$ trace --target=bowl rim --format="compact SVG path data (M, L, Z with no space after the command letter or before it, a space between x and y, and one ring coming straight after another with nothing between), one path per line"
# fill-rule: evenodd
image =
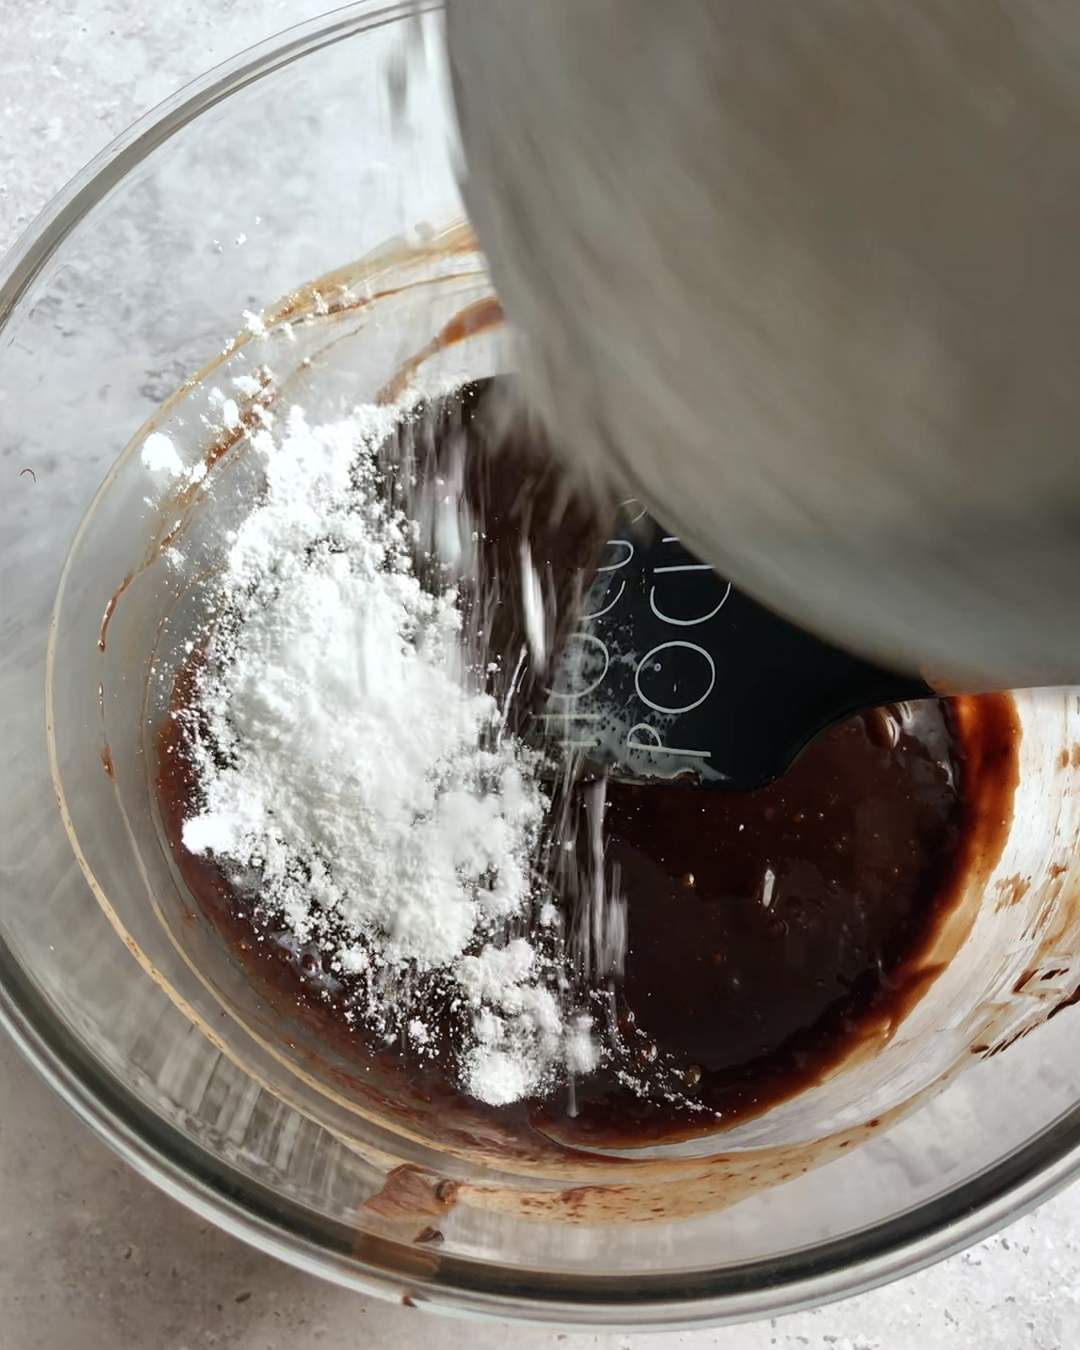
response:
M358 1258L350 1226L317 1217L217 1158L147 1109L123 1082L68 1034L5 944L0 940L0 1023L46 1081L116 1153L170 1196L233 1235L303 1270L358 1291L448 1311L580 1327L683 1328L751 1320L848 1297L913 1272L968 1246L1047 1199L1080 1173L1080 1105L1069 1109L1039 1134L968 1181L883 1222L817 1246L729 1267L665 1275L593 1276L508 1268L444 1254L437 1275L418 1276L407 1245L373 1237ZM343 8L276 34L198 77L135 122L83 168L47 205L0 261L0 332L13 316L23 295L68 235L133 168L191 122L232 94L319 49L423 11L441 10L439 0L357 0Z

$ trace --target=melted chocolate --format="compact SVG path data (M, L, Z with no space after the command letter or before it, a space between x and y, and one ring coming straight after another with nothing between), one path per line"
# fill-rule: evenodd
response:
M384 1109L436 1122L442 1133L492 1142L543 1136L570 1144L630 1144L685 1137L761 1110L816 1080L881 1018L901 1015L931 978L919 959L958 891L980 822L1009 812L1017 735L1011 701L989 696L960 728L947 701L933 701L856 716L819 736L781 780L750 794L689 787L608 784L604 828L609 876L617 870L630 921L625 970L592 992L597 1015L615 1032L616 1054L604 1069L544 1102L497 1109L464 1098L454 1086L452 1057L413 1063L404 1051L375 1043L345 1021L349 986L325 974L320 956L257 918L257 897L239 894L212 862L184 850L179 827L196 791L179 719L168 719L159 732L159 795L168 842L197 909L222 933L273 1011L304 1026L333 1057L338 1084ZM484 596L466 599L488 626L493 650L504 657L494 691L503 693L521 643L520 540L527 537L547 591L565 616L602 552L608 522L569 492L535 434L485 415L488 386L480 385L421 413L407 440L432 468L464 437L466 494L483 529ZM185 706L191 691L191 667L177 681L173 706ZM539 695L539 681L527 676L518 705L525 710Z
M781 780L746 794L679 786L609 784L605 828L609 865L619 869L628 907L629 949L615 1000L629 1054L615 1067L643 1079L647 1092L638 1096L608 1071L576 1086L574 1139L615 1144L637 1134L659 1137L694 1118L665 1094L681 1095L697 1103L703 1124L747 1116L813 1082L889 1004L901 1003L912 993L908 966L953 893L968 819L963 798L963 756L945 703L928 702L905 709L860 714L820 734ZM553 1119L571 1106L565 1094L547 1108ZM672 1067L650 1084L650 1066L664 1062ZM882 718L892 721L894 736L881 736Z

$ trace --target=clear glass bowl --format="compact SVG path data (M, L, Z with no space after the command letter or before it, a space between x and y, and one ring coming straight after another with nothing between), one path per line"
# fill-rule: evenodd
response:
M153 730L205 575L257 479L242 442L224 447L213 392L237 373L272 368L277 397L329 410L371 395L406 364L417 382L486 374L513 361L503 330L490 326L450 345L430 341L450 319L490 296L482 261L460 219L435 13L363 2L266 44L205 78L122 138L63 193L6 261L0 280L0 438L5 454L2 689L8 717L9 782L0 815L4 884L0 913L0 1011L21 1046L66 1099L129 1161L190 1207L266 1250L345 1285L442 1308L577 1324L680 1325L755 1317L841 1296L916 1268L973 1240L1045 1196L1080 1168L1080 1067L1070 1049L1072 1014L1046 1018L1080 983L1078 889L1080 700L1069 690L1015 697L1024 732L1014 819L1002 854L973 859L967 891L937 955L952 958L907 1020L796 1099L727 1134L687 1146L592 1158L522 1154L371 1097L293 1015L263 1000L183 891L162 841L153 795ZM138 449L149 431L165 428L190 464L214 452L213 489L179 493L143 467ZM179 524L186 565L177 571L160 554ZM416 1240L434 1226L444 1241Z

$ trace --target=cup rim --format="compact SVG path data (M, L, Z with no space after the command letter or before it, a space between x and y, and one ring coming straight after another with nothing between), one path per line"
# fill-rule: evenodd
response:
M478 1315L582 1327L679 1328L743 1321L830 1302L912 1273L975 1242L1048 1198L1080 1173L1080 1104L1068 1110L1038 1135L959 1187L854 1234L781 1256L677 1275L596 1276L499 1268L446 1253L436 1276L411 1275L407 1245L371 1237L362 1260L355 1255L351 1226L317 1217L222 1161L148 1110L116 1075L67 1034L6 943L0 940L0 1022L46 1081L117 1154L172 1197L242 1240L315 1275L363 1292ZM28 288L74 227L150 153L229 95L316 50L417 13L440 10L439 1L356 0L343 8L274 35L203 74L139 119L86 165L46 206L0 262L0 332L7 325Z

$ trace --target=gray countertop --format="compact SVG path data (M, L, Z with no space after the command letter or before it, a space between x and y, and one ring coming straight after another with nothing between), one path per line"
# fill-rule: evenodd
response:
M505 1345L579 1347L713 1346L754 1350L828 1346L838 1350L925 1350L958 1345L990 1350L1055 1350L1080 1343L1080 1187L1075 1187L994 1239L895 1285L834 1306L747 1327L670 1336L578 1335L440 1320L400 1307L371 1302L284 1267L203 1223L133 1174L84 1128L0 1036L0 1300L5 1350L48 1350L76 1343L88 1350L187 1350L218 1345L247 1350L435 1344L441 1350ZM6 35L0 62L0 253L10 244L57 188L126 125L190 78L237 50L323 10L319 0L158 0L53 0L46 5L0 0L0 31Z

